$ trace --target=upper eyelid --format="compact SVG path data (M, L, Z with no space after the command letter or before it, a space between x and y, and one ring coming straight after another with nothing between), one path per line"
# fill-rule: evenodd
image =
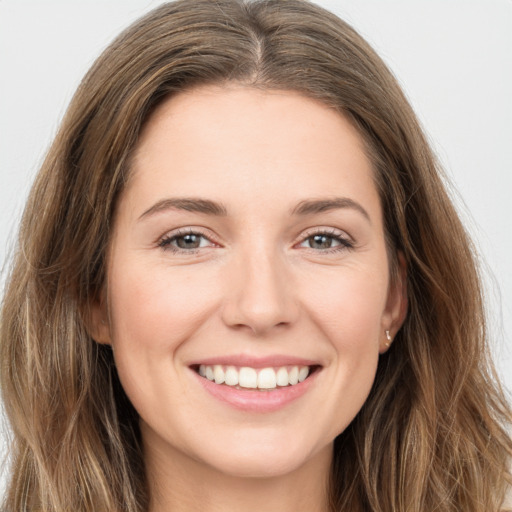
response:
M162 241L162 240L176 238L190 234L194 234L202 236L207 239L214 243L218 243L216 239L218 238L208 229L196 226L187 226L170 230L166 232L162 235L157 238L156 242L158 243Z
M212 236L207 236L202 230L195 228L177 228L179 229L169 231L158 239L156 242L157 249L167 252L169 251L177 256L181 255L184 256L188 255L190 256L206 249L214 248L220 246L213 238ZM196 235L208 241L209 245L205 247L182 248L175 245L175 241L180 238L191 234Z
M355 242L352 236L351 236L345 231L338 228L329 227L325 226L326 227L321 227L309 228L302 232L298 239L300 242L308 238L317 234L324 234L330 236Z
M218 237L212 233L209 229L197 226L185 226L168 231L157 238L156 242L159 246L163 241L184 236L188 234L193 234L200 235L214 244L221 245ZM302 231L292 244L293 246L304 241L308 238L317 234L324 234L336 238L345 239L355 244L355 240L347 232L338 228L323 226L318 226L316 227L308 228Z

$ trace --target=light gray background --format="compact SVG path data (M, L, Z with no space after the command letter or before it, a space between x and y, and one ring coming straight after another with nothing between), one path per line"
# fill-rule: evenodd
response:
M488 308L496 358L507 389L512 391L512 230L509 225L512 214L512 0L324 0L316 2L335 12L355 26L373 45L390 66L403 86L428 134L456 189L455 200L482 256L488 299ZM17 225L29 187L77 84L99 53L118 32L144 13L163 2L155 0L59 0L0 0L0 240L0 265L4 265L15 236ZM6 279L4 269L0 281Z

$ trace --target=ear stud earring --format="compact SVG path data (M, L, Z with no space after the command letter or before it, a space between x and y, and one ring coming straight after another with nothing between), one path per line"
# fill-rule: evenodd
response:
M389 330L385 330L385 333L387 341L386 340L385 347L388 348L389 348L392 342L392 337L391 339L390 331Z

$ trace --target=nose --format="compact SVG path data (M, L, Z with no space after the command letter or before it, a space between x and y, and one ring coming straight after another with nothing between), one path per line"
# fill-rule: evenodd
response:
M265 335L274 329L292 325L298 317L298 304L293 282L285 261L271 250L259 250L243 254L232 262L227 273L227 293L225 297L222 314L224 323L230 327L250 332L255 335Z

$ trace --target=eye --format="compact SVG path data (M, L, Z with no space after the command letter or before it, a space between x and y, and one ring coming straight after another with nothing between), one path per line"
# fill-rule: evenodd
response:
M158 245L165 250L169 250L173 252L194 252L199 249L206 247L211 247L215 245L212 241L201 232L187 229L188 230L179 230L173 233L165 235L159 242Z
M318 231L307 235L299 245L299 247L316 250L322 252L334 252L346 249L350 249L354 247L353 242L345 235L340 232L331 230L327 231Z

